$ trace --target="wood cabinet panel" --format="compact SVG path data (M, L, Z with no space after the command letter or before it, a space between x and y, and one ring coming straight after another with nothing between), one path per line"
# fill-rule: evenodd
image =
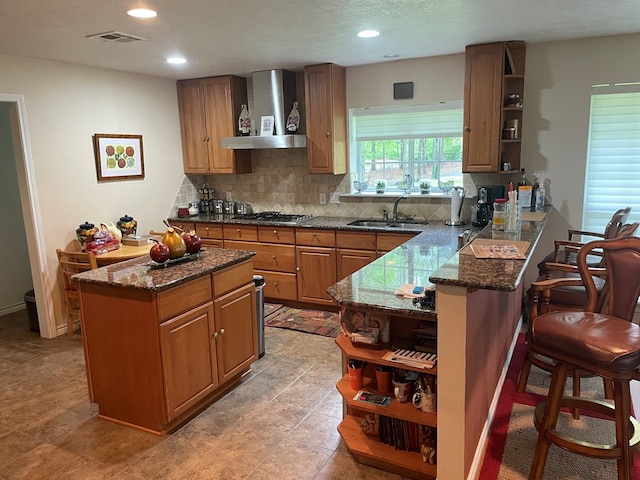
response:
M258 226L258 241L265 243L270 243L295 244L295 229L292 227L278 227Z
M261 275L265 278L264 294L265 298L271 299L290 300L295 301L298 299L297 290L297 275L294 273L284 273L262 270L256 270L255 274Z
M253 273L253 268L252 261L247 261L231 266L217 272L215 272L211 275L212 279L213 293L214 297L217 297L242 286L246 283L247 279L252 279Z
M375 251L377 246L376 239L376 233L368 232L358 232L336 231L336 246L339 248L346 248L364 250L371 250Z
M254 259L254 268L262 270L267 270L281 272L296 273L296 254L294 245L285 245L263 244L258 243L253 246L256 252Z
M336 283L336 253L334 248L309 247L297 246L296 251L298 274L298 300L329 305L336 305L335 300L325 291L328 287Z
M304 67L305 89L305 104L307 136L307 145L308 167L310 173L322 173L343 174L347 172L346 125L346 75L344 67L334 64L323 64Z
M223 382L237 375L258 358L258 344L256 322L256 308L255 287L252 281L251 283L237 289L228 294L214 300L214 309L215 327L214 336L217 350L218 362L218 375Z
M215 389L218 385L218 378L215 345L212 339L213 331L213 305L211 301L201 306L163 323L160 327L160 337L162 356L164 387L165 392L167 413L168 418L174 418L183 413Z
M209 223L197 223L195 229L196 233L203 239L223 239L223 232L221 224Z
M223 227L223 235L225 240L235 240L252 241L254 242L258 240L258 233L256 225L225 224Z
M397 234L391 233L377 233L377 252L386 252L390 251L406 242L417 234L413 233Z
M209 276L204 276L183 284L171 289L160 292L157 296L157 303L158 317L161 322L191 309L194 305L198 305L204 303L212 298L212 293L211 280Z
M357 250L337 248L337 279L338 281L355 272L376 259L376 251Z
M326 247L335 247L335 241L336 235L334 230L318 229L302 229L298 228L296 231L296 244L299 245Z
M177 87L182 145L184 169L185 173L209 173L208 148L208 135L206 119L206 105L201 80L186 80L178 82Z

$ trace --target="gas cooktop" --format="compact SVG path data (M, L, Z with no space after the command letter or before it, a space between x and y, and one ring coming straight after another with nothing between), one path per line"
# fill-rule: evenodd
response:
M275 211L267 211L263 212L235 216L236 218L246 220L252 220L268 222L295 223L311 218L311 215L297 214L285 214Z

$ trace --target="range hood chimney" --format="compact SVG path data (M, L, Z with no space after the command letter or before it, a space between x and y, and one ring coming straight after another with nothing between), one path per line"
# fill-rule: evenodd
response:
M252 73L253 101L251 106L252 114L252 131L250 136L239 136L222 138L222 147L226 149L256 149L279 148L297 148L306 147L306 135L287 135L285 128L288 115L296 99L296 81L295 72L279 69L261 71ZM263 116L274 116L274 135L268 136L260 136L260 121Z

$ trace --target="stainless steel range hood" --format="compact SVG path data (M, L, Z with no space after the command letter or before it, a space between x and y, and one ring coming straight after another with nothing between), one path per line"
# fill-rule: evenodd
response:
M222 147L226 149L261 149L284 148L299 148L306 147L306 135L287 135L285 128L286 120L296 98L296 78L294 72L280 69L254 72L251 78L253 95L249 103L253 121L252 135L246 136L227 137L222 139ZM270 136L260 136L260 121L263 116L273 116L275 134Z

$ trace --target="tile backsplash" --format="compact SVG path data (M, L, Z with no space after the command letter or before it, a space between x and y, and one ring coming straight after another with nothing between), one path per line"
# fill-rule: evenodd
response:
M184 178L168 216L175 216L178 206L187 206L190 202L199 200L198 190L206 183L215 190L215 198L226 199L229 192L232 200L249 203L254 211L279 211L285 213L302 213L315 216L343 216L363 218L381 218L384 210L391 211L398 195L358 195L350 194L352 175L308 174L306 148L290 149L252 150L253 173L241 175L189 175ZM434 221L444 221L450 218L450 197L413 194L399 204L398 211L399 216ZM500 184L512 179L494 174L464 175L464 186L467 192L462 214L462 220L470 221L475 209L476 185ZM340 194L340 204L329 203L334 194ZM326 194L327 204L323 205L319 201L321 192Z

